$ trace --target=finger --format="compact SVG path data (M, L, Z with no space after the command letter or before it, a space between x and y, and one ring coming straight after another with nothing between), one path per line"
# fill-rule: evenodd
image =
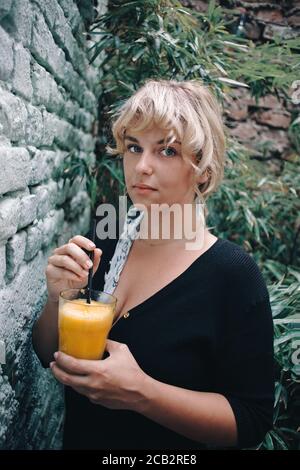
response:
M52 255L49 259L48 261L52 264L57 267L68 269L70 271L75 273L79 276L87 276L88 274L88 270L86 267L85 269L72 258L70 256L66 255Z
M88 380L87 376L73 375L60 368L56 362L51 362L50 365L51 370L56 379L61 383L66 386L79 387L87 387L87 382ZM89 389L87 388L87 392L89 392Z
M81 375L86 376L95 371L96 367L98 370L98 365L99 361L95 360L90 360L78 359L68 355L58 350L54 355L55 360L58 366L65 371L70 374L77 374Z
M89 251L95 248L96 247L95 243L91 240L85 237L80 235L76 235L69 240L69 243L74 243L81 247L82 248L89 250Z
M92 262L89 257L85 252L84 250L74 243L69 243L67 244L62 246L54 250L54 255L66 255L72 258L79 264L80 264L83 269L89 269L93 266Z
M48 264L48 265L46 269L46 276L50 275L52 279L56 279L60 280L63 279L65 280L79 282L83 282L87 280L88 274L83 274L85 275L80 276L73 272L68 270L68 269L57 267L52 264Z
M125 344L109 339L107 339L106 342L106 350L109 352L113 352L120 349L120 347L126 346Z

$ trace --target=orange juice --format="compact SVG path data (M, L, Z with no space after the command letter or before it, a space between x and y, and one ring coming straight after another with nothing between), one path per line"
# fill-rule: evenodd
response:
M59 312L59 350L67 354L77 358L94 360L102 358L104 351L107 337L113 322L114 314L114 304L106 304L92 300L89 305L85 299L76 299L74 300L66 300L60 303Z

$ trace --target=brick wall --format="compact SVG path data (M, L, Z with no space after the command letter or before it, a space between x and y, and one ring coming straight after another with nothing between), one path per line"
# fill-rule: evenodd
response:
M0 267L0 340L4 341L6 348L6 364L0 364L0 449L39 449L60 448L63 413L62 390L48 371L42 368L33 352L31 344L31 330L33 322L42 309L46 299L45 270L48 257L55 247L64 243L74 234L87 232L90 220L89 200L82 183L62 189L62 182L56 175L64 157L72 150L81 157L91 162L95 160L93 128L97 114L97 96L99 92L99 78L97 68L88 63L85 31L94 14L93 0L1 0L0 11ZM105 2L99 1L100 8L105 8Z
M299 109L299 105L291 103L282 96L269 95L260 99L257 104L245 88L235 88L227 98L224 117L230 134L235 137L250 150L251 157L268 163L268 168L278 174L283 170L285 160L294 161L295 153L288 132L293 117ZM261 44L271 40L277 35L286 38L294 38L300 36L300 0L280 0L267 2L263 0L216 0L216 4L232 10L236 9L235 20L232 24L232 32L236 32L241 21L241 13L246 14L242 32L244 36L257 44ZM201 12L206 12L208 5L208 0L182 0L183 5Z

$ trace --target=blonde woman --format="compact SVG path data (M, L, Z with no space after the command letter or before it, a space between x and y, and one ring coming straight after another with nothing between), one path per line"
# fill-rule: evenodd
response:
M117 146L109 151L123 156L126 187L134 206L142 205L150 223L141 225L147 236L133 239L124 256L121 273L115 278L112 292L117 298L117 319L109 335L106 358L98 361L78 360L57 351L57 313L59 291L72 287L85 287L87 280L88 258L84 250L95 250L93 288L102 290L109 281L110 262L122 241L96 239L96 246L91 246L88 236L77 235L66 244L56 249L50 258L46 272L49 297L41 316L35 325L33 335L34 348L45 367L50 366L56 379L66 386L66 416L64 436L64 449L162 449L243 448L258 445L272 426L274 391L272 318L268 292L263 278L253 258L236 244L212 234L204 224L199 225L199 203L204 204L208 196L215 191L222 179L224 166L225 139L219 107L210 90L198 81L184 81L148 80L122 107L113 125L113 134ZM157 237L151 237L151 209L160 204L192 207L186 220L202 232L201 243L187 250L187 238L174 236L179 224L172 221L168 238L163 237L160 225Z

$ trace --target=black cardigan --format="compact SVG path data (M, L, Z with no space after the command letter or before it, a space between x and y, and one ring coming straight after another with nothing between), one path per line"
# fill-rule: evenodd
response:
M144 372L162 382L191 390L220 393L229 401L236 419L238 431L238 448L252 447L260 443L272 425L274 397L273 326L268 292L262 275L254 259L235 243L218 238L216 242L178 277L142 303L130 310L127 318L121 317L111 330L109 338L126 344ZM66 386L66 416L64 432L64 449L201 449L207 446L172 431L133 411L109 409L92 403L85 397ZM100 266L93 279L93 289L102 290L104 283L104 272L108 272L108 263L112 256L116 245L116 240L97 240L95 244L103 250Z

